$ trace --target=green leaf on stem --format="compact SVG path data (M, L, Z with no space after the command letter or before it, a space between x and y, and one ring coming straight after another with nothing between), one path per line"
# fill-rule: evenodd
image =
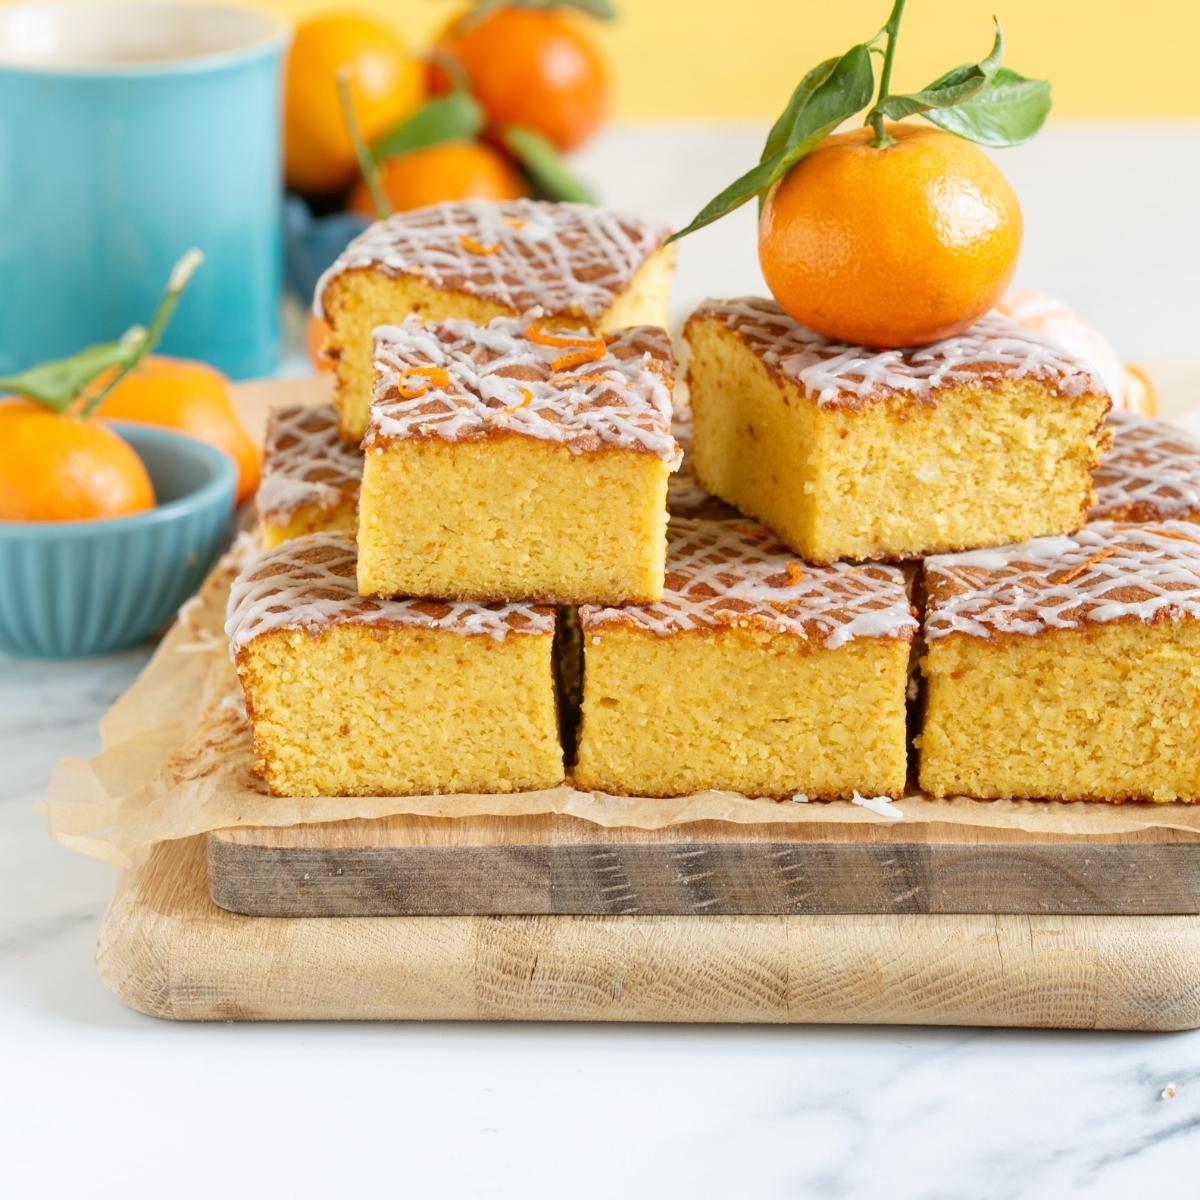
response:
M990 148L1003 148L1017 145L1034 136L1043 126L1052 107L1051 88L1048 81L1028 79L1007 68L1001 68L994 73L983 87L966 101L951 107L931 110L923 114L926 119L950 132Z
M175 265L149 326L133 326L116 342L101 343L86 348L67 358L40 364L16 375L0 378L0 391L21 395L57 412L67 411L100 375L113 368L118 368L102 389L90 396L81 414L89 414L137 364L157 347L182 294L203 257L200 251L191 249Z
M686 228L672 235L672 241L685 236L719 219L753 198L764 194L823 139L849 117L860 111L870 103L874 88L874 77L869 48L866 44L857 44L839 58L822 64L807 75L795 91L784 115L769 134L762 160L707 204Z
M503 146L519 163L539 194L545 199L591 204L595 203L595 198L589 189L575 177L555 147L539 133L522 126L509 125L500 130L498 136Z
M962 104L978 94L986 85L1000 67L1004 46L1003 32L997 20L993 46L988 56L978 63L960 66L940 77L927 87L915 93L883 96L870 112L868 120L878 114L893 120Z
M414 113L377 139L372 148L372 154L377 162L416 150L451 141L471 141L483 131L486 119L481 106L469 92L457 90L447 95L433 98L427 101Z

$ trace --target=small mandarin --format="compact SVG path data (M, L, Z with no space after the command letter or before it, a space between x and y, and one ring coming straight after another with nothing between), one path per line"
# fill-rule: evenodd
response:
M149 510L156 504L153 488L145 466L131 446L110 429L94 420L54 412L25 399L0 398L0 521L66 521L120 517Z
M96 417L140 422L170 428L193 436L225 451L234 461L239 470L238 502L245 500L257 487L260 470L260 452L238 417L230 398L228 382L222 374L206 364L150 354L120 382L92 413Z
M356 161L338 95L337 79L340 68L350 68L349 86L355 117L364 139L370 144L418 107L424 96L424 66L409 53L402 39L391 28L370 18L349 13L334 13L307 20L298 26L288 55L285 82L285 174L288 187L304 193L327 193L350 185L356 173Z
M563 13L513 6L500 6L478 20L469 15L452 23L439 40L437 48L459 62L493 126L521 125L541 134L561 150L573 150L593 135L605 119L609 104L610 83L608 65L591 38Z
M503 200L519 198L528 194L524 181L511 164L496 150L486 144L456 141L442 143L410 152L385 161L380 172L384 191L394 211L407 211L441 202L471 199ZM366 184L360 180L349 198L349 209L372 217L376 216L374 203Z
M828 136L769 192L760 220L759 255L764 277L778 304L800 323L830 338L881 348L926 344L961 332L996 304L1013 276L1022 236L1022 217L1015 193L991 160L976 145L937 129L895 123L887 128L894 143L883 148L872 147L870 128Z
M331 331L328 323L311 311L306 318L305 339L308 356L311 364L318 371L331 371L335 362L325 354L324 348Z

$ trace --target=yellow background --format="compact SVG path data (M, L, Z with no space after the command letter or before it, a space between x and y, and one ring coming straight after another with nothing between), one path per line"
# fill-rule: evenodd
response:
M1054 88L1056 117L1200 116L1200 73L1195 62L1200 40L1200 0L908 0L892 90L918 88L956 64L981 58L990 47L992 12L1001 17L1008 41L1007 64L1027 75L1049 78ZM615 0L621 17L612 26L588 21L609 51L617 79L616 115L624 117L768 118L777 114L800 75L819 61L873 35L886 18L891 0ZM294 20L335 8L373 13L401 30L416 49L425 47L433 33L464 6L461 0L260 0L257 4Z
M1023 73L1052 80L1057 116L1200 116L1200 72L1195 65L1200 39L1200 1L1180 0L908 0L892 90L920 87L954 65L983 57L991 45L991 13L999 15L1007 35L1007 63ZM627 117L768 117L780 110L796 80L813 64L873 35L886 18L891 0L616 0L621 19L601 32L617 72L617 113ZM375 13L400 27L417 46L461 6L453 0L344 0L346 6ZM342 5L342 0L266 0L266 5L292 18Z

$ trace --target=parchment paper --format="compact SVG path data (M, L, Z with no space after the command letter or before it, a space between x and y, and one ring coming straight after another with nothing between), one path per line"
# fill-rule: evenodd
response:
M879 811L845 802L803 804L712 791L675 799L612 797L561 786L550 790L509 794L402 797L280 798L270 796L252 772L253 750L240 692L222 631L226 594L237 564L248 551L244 540L215 568L196 599L189 602L138 680L107 714L101 725L103 751L92 760L64 759L55 770L44 807L52 835L66 846L125 868L141 861L155 843L236 825L281 825L403 814L435 816L566 814L602 825L654 829L703 819L750 823L842 823L891 821L900 813L907 822L936 822L1079 836L1126 833L1156 826L1200 832L1200 805L1121 805L1011 801L933 800L917 793Z

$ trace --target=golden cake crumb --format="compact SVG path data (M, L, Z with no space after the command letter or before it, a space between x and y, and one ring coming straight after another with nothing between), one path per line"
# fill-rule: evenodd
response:
M355 543L340 533L318 533L296 538L268 551L244 569L232 584L226 628L253 730L259 771L273 794L295 796L503 792L554 786L564 779L552 664L555 617L551 609L513 604L476 604L429 600L378 600L357 594Z
M275 407L269 413L264 445L262 479L255 499L264 549L305 533L336 530L353 532L357 523L357 503L364 459L360 449L345 442L339 435L336 411L332 405Z
M399 323L411 314L432 322L456 317L483 324L495 317L541 312L559 324L608 331L631 325L667 325L675 249L664 244L670 231L663 225L593 206L522 199L502 202L476 200L440 204L397 214L373 225L349 245L318 283L313 307L332 327L326 350L336 362L336 397L344 437L358 442L365 431L373 384L372 337L377 326Z
M797 325L769 300L706 301L688 321L684 332L690 348L689 387L695 422L694 474L704 488L764 522L806 560L910 558L937 551L1017 541L1080 527L1094 498L1090 475L1111 437L1102 425L1110 397L1086 365L1003 318L989 315L961 336L921 349L880 351L833 343Z
M802 795L819 799L902 795L906 777L905 702L910 647L916 626L900 570L890 566L841 564L800 569L791 553L764 530L734 523L675 519L670 526L666 588L659 604L618 607L583 606L579 611L584 654L583 714L575 776L577 785L614 793L676 795L713 787L757 795Z
M1041 538L1018 545L929 558L925 563L926 704L920 739L920 785L935 796L1117 801L1200 801L1200 761L1194 751L1200 731L1200 531L1187 522L1133 523L1096 522L1073 535Z
M364 594L449 596L472 599L528 599L564 604L591 601L610 603L656 599L662 592L668 474L679 465L680 453L670 431L672 360L669 336L659 328L636 327L603 336L553 328L544 320L498 318L483 326L460 320L425 327L414 321L376 330L377 387L364 444L365 462L359 513L359 585Z

